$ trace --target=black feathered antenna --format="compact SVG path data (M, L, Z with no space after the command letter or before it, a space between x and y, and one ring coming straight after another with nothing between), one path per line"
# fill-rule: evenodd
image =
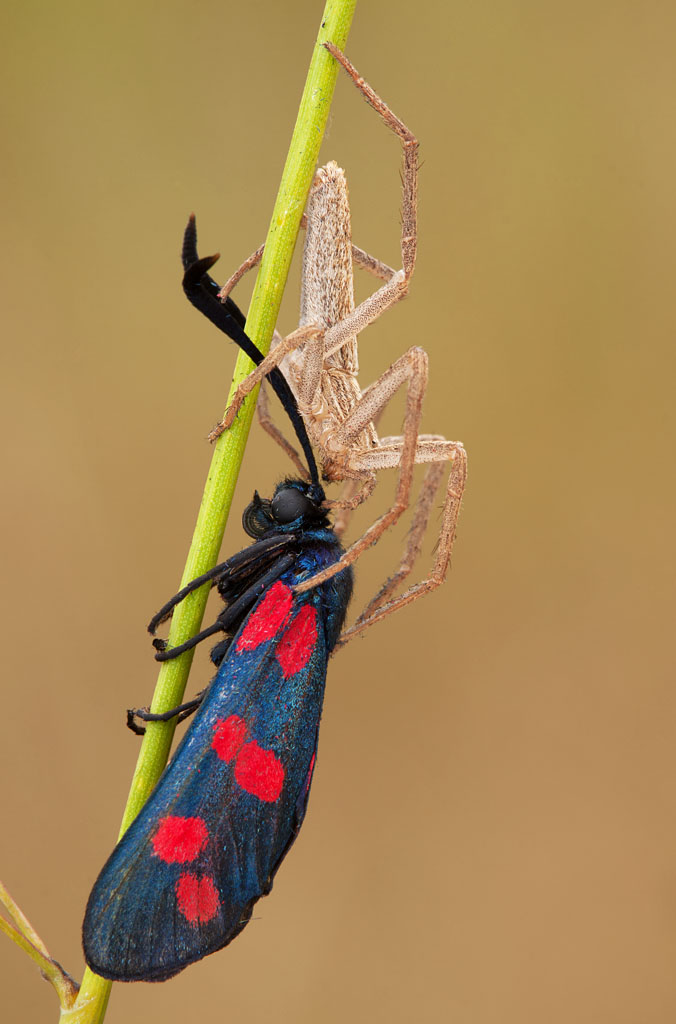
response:
M234 301L228 296L223 304L218 297L220 288L208 272L219 258L218 254L200 259L198 255L195 216L191 215L185 230L181 255L184 270L183 289L190 302L243 350L248 357L258 366L265 357L245 332L245 317ZM312 483L319 486L319 473L307 432L294 395L281 370L273 368L268 378L291 422L304 453Z

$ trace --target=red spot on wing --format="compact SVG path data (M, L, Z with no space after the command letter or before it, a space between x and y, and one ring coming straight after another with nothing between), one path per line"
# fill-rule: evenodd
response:
M232 760L245 741L247 733L247 726L245 722L240 716L234 714L225 719L220 720L216 723L212 746L219 758L227 762Z
M263 800L270 802L276 801L281 791L285 773L281 762L272 751L263 749L256 741L245 742L248 731L246 723L240 716L234 714L225 719L217 722L211 746L222 760L229 762L236 757L235 768L235 778L242 788Z
M152 842L155 854L167 863L186 863L194 860L206 844L208 837L208 831L204 819L197 817L191 817L167 816L161 820L157 831L152 838Z
M268 802L273 802L277 800L282 790L285 773L283 765L273 751L262 749L256 741L250 741L243 746L237 758L235 766L235 778L243 789L262 800Z
M184 872L178 879L175 889L179 911L192 924L201 924L210 921L218 912L220 905L220 899L212 877L206 876L199 877L191 872Z
M236 647L236 651L252 650L273 637L286 621L290 612L292 603L292 594L290 588L278 580L268 591L260 603L249 617L239 637Z
M282 669L285 679L304 668L309 661L315 646L317 638L317 613L313 604L306 604L300 610L286 630L276 650L276 658Z

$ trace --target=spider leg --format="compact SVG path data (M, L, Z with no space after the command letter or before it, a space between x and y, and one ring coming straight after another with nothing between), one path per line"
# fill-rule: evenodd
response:
M345 417L341 425L332 432L330 444L333 450L349 451L353 442L368 424L377 420L394 395L404 384L408 385L405 426L398 464L402 462L408 449L414 450L418 439L417 429L414 438L410 438L408 422L414 418L419 425L423 398L426 390L428 377L428 357L424 350L416 346L411 348L401 356L372 384L362 394L358 401ZM366 452L360 452L355 460L355 470L381 468L375 465L367 465L364 459L378 452L380 445Z
M275 370L279 373L278 365L288 353L309 341L313 339L321 338L323 331L313 324L298 328L280 342L237 387L223 419L208 435L208 439L213 442L226 430L232 425L246 396L267 376ZM299 400L298 405L302 412L302 407Z
M377 484L377 474L371 470L365 477L365 481L360 489L358 485L360 479L364 479L363 475L348 478L343 487L340 497L337 501L331 501L327 503L333 509L339 510L334 519L334 531L340 539L349 525L352 514L357 507L371 496ZM383 408L375 413L371 422L375 429L382 414ZM391 439L400 443L401 438Z
M338 538L342 537L349 524L353 512L352 504L357 494L359 487L359 481L355 479L347 479L344 483L340 493L340 498L330 507L336 509L336 514L333 520L333 528L334 532Z
M354 244L351 245L352 256L355 263L362 269L385 281L389 280L395 273L394 269ZM241 264L220 289L218 296L221 302L225 301L246 273L257 266L261 261L265 248L264 242ZM307 229L307 217L304 213L301 220L301 229Z
M269 410L269 402L267 388L265 381L261 381L261 388L256 408L259 423L262 429L278 444L293 463L296 470L304 479L309 479L308 471L303 464L297 451L287 440L280 429L275 424Z
M423 542L427 529L435 497L444 474L444 463L433 463L428 466L413 514L405 549L397 571L387 579L375 596L365 607L358 617L357 622L370 618L377 609L388 601L403 581L411 572L421 552Z
M332 433L331 446L349 452L350 443L388 402L402 384L407 384L406 406L403 441L400 451L393 453L399 472L394 502L337 561L308 580L296 586L296 592L303 592L323 582L355 562L366 549L376 543L383 533L398 520L408 506L418 442L418 435L424 394L427 386L428 367L427 354L421 348L413 347L388 368L378 381L369 388L347 416L341 427ZM353 456L352 471L358 474L364 470L379 468L379 464L368 464L369 456L377 460L380 452L377 447Z
M402 269L393 273L382 287L350 313L328 330L325 341L326 355L330 355L342 347L346 340L356 335L406 294L409 282L414 270L417 250L417 212L418 142L415 136L359 74L345 55L331 43L323 43L325 47L343 67L363 96L385 123L401 140L403 151L402 186L402 224L401 241ZM385 267L365 253L367 267L379 276L384 276Z
M340 539L346 530L354 510L372 494L377 482L376 473L370 473L365 478L361 477L347 478L342 489L340 499L326 502L330 509L337 509L337 514L334 519L333 530ZM363 486L358 487L361 481Z
M230 293L243 277L246 273L258 265L262 258L265 248L265 243L263 243L249 256L231 276L220 289L217 297L224 303L230 294ZM301 228L305 228L307 224L306 214L302 214Z
M356 245L352 244L352 256L353 260L360 268L385 281L390 280L396 272L395 269L374 257Z
M386 600L392 592L388 581L352 626L344 631L336 646L342 646L356 635L383 618L428 593L443 583L450 562L462 497L466 479L467 463L465 451L461 445L456 444L447 487L446 498L442 514L442 524L436 551L435 562L431 572L426 578L410 587L401 595L391 600ZM420 518L414 526L414 530L422 524L424 513L420 512ZM406 552L402 564L403 568L406 558ZM399 582L408 572L400 576Z
M260 263L264 250L264 244L262 244L248 257L223 285L218 293L218 297L221 302L225 302L231 292L245 274Z

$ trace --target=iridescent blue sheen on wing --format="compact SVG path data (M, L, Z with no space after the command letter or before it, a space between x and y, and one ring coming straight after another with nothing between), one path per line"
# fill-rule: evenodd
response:
M270 891L274 875L297 834L304 817L316 752L328 657L338 638L353 585L349 569L314 589L295 596L292 587L337 559L342 551L331 529L306 530L296 562L261 596L230 643L218 671L193 722L149 800L103 867L88 902L83 932L86 961L97 974L116 980L163 980L228 943L249 921L255 901Z

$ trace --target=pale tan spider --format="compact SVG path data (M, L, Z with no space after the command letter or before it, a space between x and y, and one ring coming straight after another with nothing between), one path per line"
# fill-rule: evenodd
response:
M400 565L341 639L341 644L376 621L441 584L449 564L466 476L466 453L461 443L419 432L422 404L428 380L428 356L421 347L411 347L362 393L358 381L358 334L406 294L415 265L417 241L417 139L355 70L352 64L332 43L323 44L347 72L364 97L403 142L401 268L397 272L352 244L349 203L344 173L333 161L317 171L303 221L306 231L302 270L300 327L285 339L276 333L272 351L240 385L223 420L209 436L214 439L232 424L244 398L275 367L280 366L295 396L309 436L319 456L325 481L346 481L346 496L329 504L338 509L337 532L343 533L352 510L373 492L377 471L391 467L399 471L393 505L369 526L337 562L296 588L300 591L310 589L351 564L409 508L414 464L430 462L413 515L407 543ZM419 553L446 463L450 468L434 564L429 575L395 598L393 592L409 574ZM407 391L403 435L379 438L374 424L397 390L406 383ZM386 282L355 309L353 293L353 261ZM298 454L273 425L264 400L260 413L262 425L280 444L304 473ZM245 261L220 291L222 302L245 273L260 261L262 246Z

